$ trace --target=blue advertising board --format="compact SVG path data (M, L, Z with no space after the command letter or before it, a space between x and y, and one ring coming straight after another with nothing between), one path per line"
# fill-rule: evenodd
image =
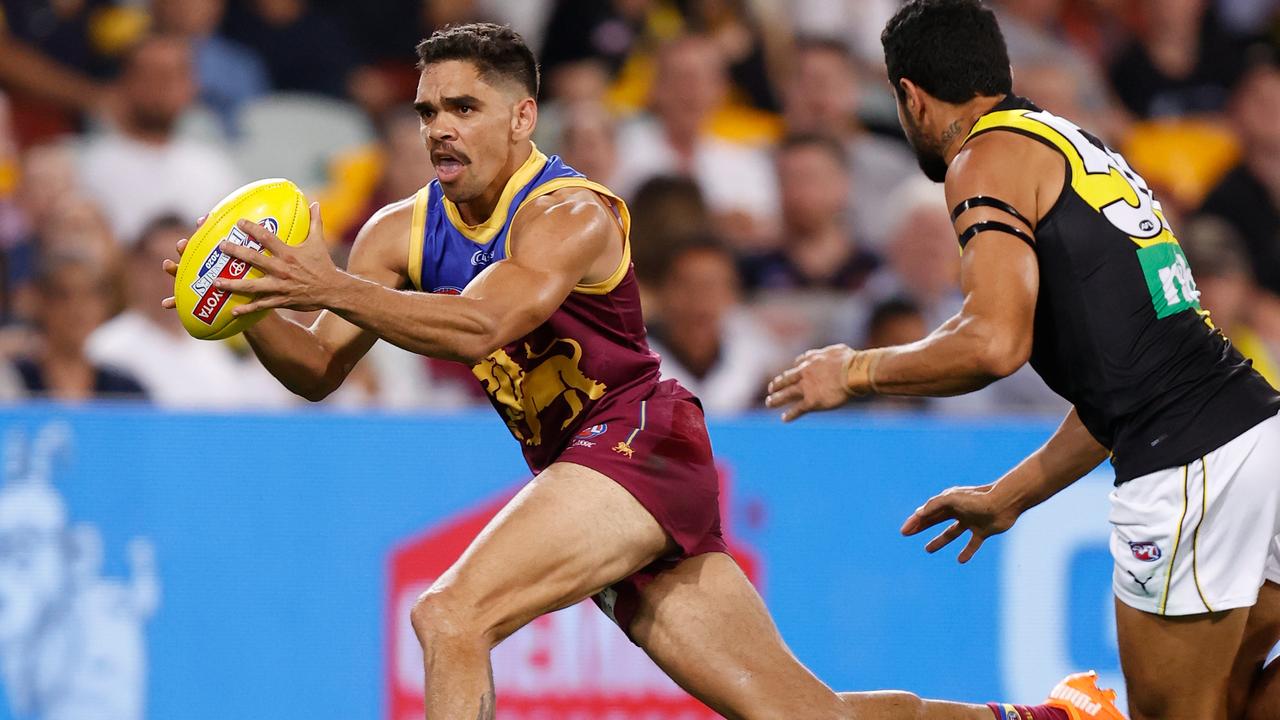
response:
M421 681L405 604L431 575L402 583L396 568L442 552L529 477L501 421L489 413L436 416L369 414L173 414L126 406L0 408L4 477L0 492L0 718L62 719L397 718L411 715L396 697L413 694ZM1094 667L1118 688L1106 522L1110 476L1100 470L1028 516L961 567L951 547L932 557L922 551L926 538L901 538L897 529L916 506L947 485L989 483L1044 440L1056 424L1050 420L945 420L908 416L834 415L785 426L764 415L712 423L712 437L727 485L726 526L791 648L827 683L840 690L895 688L959 700L1036 702L1069 671ZM675 691L593 608L572 608L509 640L494 653L500 704L535 709L541 694L615 697L676 709ZM589 645L631 669L597 679L575 653ZM523 717L561 717L529 709Z

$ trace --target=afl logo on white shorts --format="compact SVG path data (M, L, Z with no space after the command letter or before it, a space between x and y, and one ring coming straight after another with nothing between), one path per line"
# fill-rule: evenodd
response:
M1153 542L1130 542L1129 544L1133 555L1136 559L1145 562L1153 562L1161 558L1162 554L1157 544Z

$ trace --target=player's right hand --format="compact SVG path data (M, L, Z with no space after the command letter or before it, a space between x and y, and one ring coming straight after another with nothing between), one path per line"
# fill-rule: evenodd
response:
M794 366L772 379L767 389L766 406L770 408L785 408L782 417L783 422L790 422L810 412L836 409L849 401L851 394L846 382L850 358L857 353L844 343L809 351L796 358Z
M914 535L948 520L952 521L948 527L924 546L927 552L934 553L949 544L967 531L971 533L970 539L958 557L959 563L965 563L974 556L987 538L1007 531L1016 521L1020 513L1013 505L993 491L995 484L980 486L965 486L953 487L932 498L912 514L900 529L905 536Z
M177 271L179 266L178 262L169 259L165 259L162 264L163 270L168 274L176 278ZM180 260L189 242L189 238L181 238L176 245L176 250ZM162 306L167 309L176 309L176 299L173 295L162 300ZM196 229L202 226L209 216L206 215L199 218L196 223Z

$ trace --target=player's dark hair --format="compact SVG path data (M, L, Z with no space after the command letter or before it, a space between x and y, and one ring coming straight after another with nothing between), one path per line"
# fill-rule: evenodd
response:
M418 65L421 70L432 64L452 60L472 62L486 81L491 83L497 80L513 81L523 87L531 97L537 98L540 81L539 69L534 55L520 34L508 26L489 23L472 23L460 25L450 25L437 31L417 45Z
M900 80L907 78L940 101L956 104L966 102L978 96L993 96L1012 93L1012 73L1006 45L995 15L978 0L909 0L886 25L881 37L889 79L901 100L906 100Z
M816 149L827 155L845 171L850 171L850 161L844 146L836 139L829 135L818 133L796 133L785 136L778 144L777 151L779 155L783 153L798 149Z

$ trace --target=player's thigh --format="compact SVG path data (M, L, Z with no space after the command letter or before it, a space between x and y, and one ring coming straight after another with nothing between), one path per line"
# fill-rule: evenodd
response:
M1126 683L1132 720L1226 720L1228 686L1234 662L1241 645L1249 612L1247 607L1222 612L1180 616L1162 616L1136 609L1116 600L1117 631L1121 661Z
M1265 717L1280 718L1280 686L1275 677L1280 666L1273 667L1268 675L1263 675L1263 665L1269 654L1280 640L1280 585L1268 580L1260 590L1257 603L1250 609L1243 640L1232 670L1229 694L1229 716L1234 720Z
M449 612L455 621L486 634L494 644L541 614L571 605L640 570L672 550L672 541L651 514L626 490L599 472L575 464L555 463L523 488L488 524L458 560L420 599L414 613Z
M843 704L831 690L800 664L784 643L756 590L732 559L723 553L709 553L690 558L660 575L642 590L637 612L631 626L631 636L670 677L697 698L727 718L794 718L798 708L803 708L803 718L842 718Z

